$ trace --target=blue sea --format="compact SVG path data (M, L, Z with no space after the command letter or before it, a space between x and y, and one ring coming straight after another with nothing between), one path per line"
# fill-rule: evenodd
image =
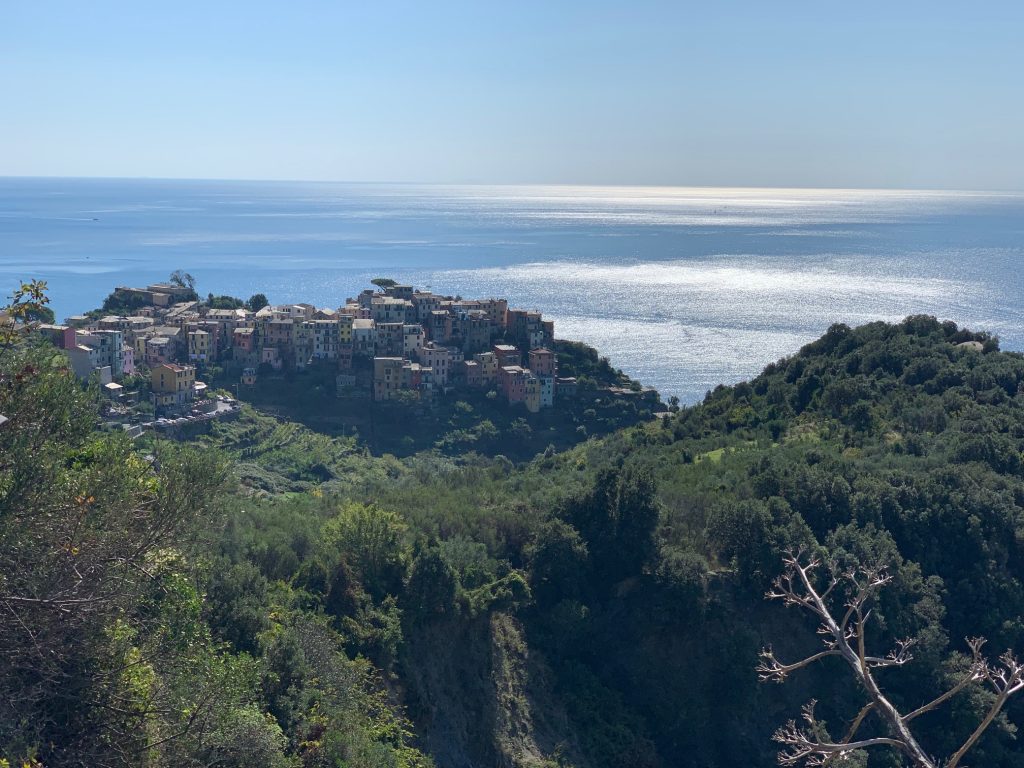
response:
M157 282L179 267L195 275L200 292L241 296L263 291L274 302L305 301L334 308L380 275L464 297L506 296L512 306L537 309L555 320L557 337L583 340L595 346L629 374L687 402L698 401L709 388L754 376L769 362L794 352L838 321L854 324L924 312L1000 335L1004 349L1024 350L1024 195L1007 193L760 189L365 185L361 184L151 180L0 179L0 292L8 296L20 279L46 279L58 318L96 307L115 285Z

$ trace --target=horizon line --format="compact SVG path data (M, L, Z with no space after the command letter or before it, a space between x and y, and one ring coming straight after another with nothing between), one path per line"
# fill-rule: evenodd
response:
M40 175L16 175L0 174L0 180L36 180L194 182L273 184L278 183L340 185L449 187L535 187L568 189L577 188L665 189L748 190L859 192L901 192L991 195L1024 195L1024 189L972 189L948 187L905 187L807 186L793 185L767 186L760 184L739 185L691 184L588 183L560 182L409 181L277 178L253 178L149 176L91 176L44 174Z

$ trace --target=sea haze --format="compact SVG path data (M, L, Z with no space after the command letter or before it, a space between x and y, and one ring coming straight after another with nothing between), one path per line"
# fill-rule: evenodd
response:
M150 180L0 179L0 287L7 296L20 279L46 278L58 318L96 307L115 285L155 282L180 267L196 276L200 291L246 296L263 291L274 302L305 301L334 308L379 275L462 296L507 296L513 306L539 309L556 321L557 336L590 342L631 375L687 402L698 401L709 388L756 375L767 363L794 352L836 322L857 323L927 313L1000 335L1005 349L1024 350L1024 194L988 193L762 189L426 186Z

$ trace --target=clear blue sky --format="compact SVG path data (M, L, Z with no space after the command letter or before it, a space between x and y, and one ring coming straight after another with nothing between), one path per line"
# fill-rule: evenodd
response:
M895 187L985 189L1024 189L1024 2L819 1L788 0L509 2L267 1L9 0L0 14L0 175L131 176L452 182Z

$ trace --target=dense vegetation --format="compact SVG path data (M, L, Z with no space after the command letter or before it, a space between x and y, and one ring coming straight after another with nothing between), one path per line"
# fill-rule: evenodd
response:
M600 355L598 350L584 343L565 340L555 340L554 349L558 357L559 377L576 377L584 390L600 386L608 386L629 388L639 390L641 387L640 383L633 380L621 370L613 367L608 358Z
M239 372L236 365L201 371L205 379L233 393L262 411L337 438L340 445L347 445L354 434L375 455L411 456L426 450L435 450L454 457L472 452L491 457L502 456L519 463L547 450L564 450L590 438L650 420L653 412L664 410L656 392L642 393L640 385L612 366L591 347L581 343L557 341L561 374L578 377L580 383L578 395L557 398L556 406L531 415L522 404L510 406L494 387L483 389L462 387L427 399L410 389L392 401L374 402L365 388L339 398L336 382L337 368L332 362L313 363L303 370L274 372L269 366L262 366L256 387L235 387ZM368 385L371 373L367 360L357 360L355 371ZM618 387L629 392L610 392L608 387ZM328 472L321 479L329 480L335 476Z
M80 391L51 352L21 348L1 358L0 412L12 418L0 435L0 605L13 620L0 625L0 654L0 744L11 759L36 758L46 765L380 765L767 766L775 764L774 730L812 696L827 727L837 729L860 708L858 693L837 666L807 669L783 687L757 683L757 650L770 643L787 659L816 648L813 623L762 599L787 547L803 546L845 562L885 562L894 576L873 617L872 643L916 637L915 661L883 674L892 697L911 708L933 698L963 664L964 636L986 635L993 651L1024 646L1024 358L999 351L996 341L922 316L894 325L840 326L748 383L716 389L698 406L516 465L506 458L433 450L402 458L373 456L355 437L332 437L251 412L186 446L128 442L91 432L92 393ZM921 738L937 753L949 753L973 727L988 693L968 688L943 709L919 719ZM1024 766L1014 727L1024 715L1013 701L969 757L971 766ZM900 766L894 753L855 756L847 765Z

